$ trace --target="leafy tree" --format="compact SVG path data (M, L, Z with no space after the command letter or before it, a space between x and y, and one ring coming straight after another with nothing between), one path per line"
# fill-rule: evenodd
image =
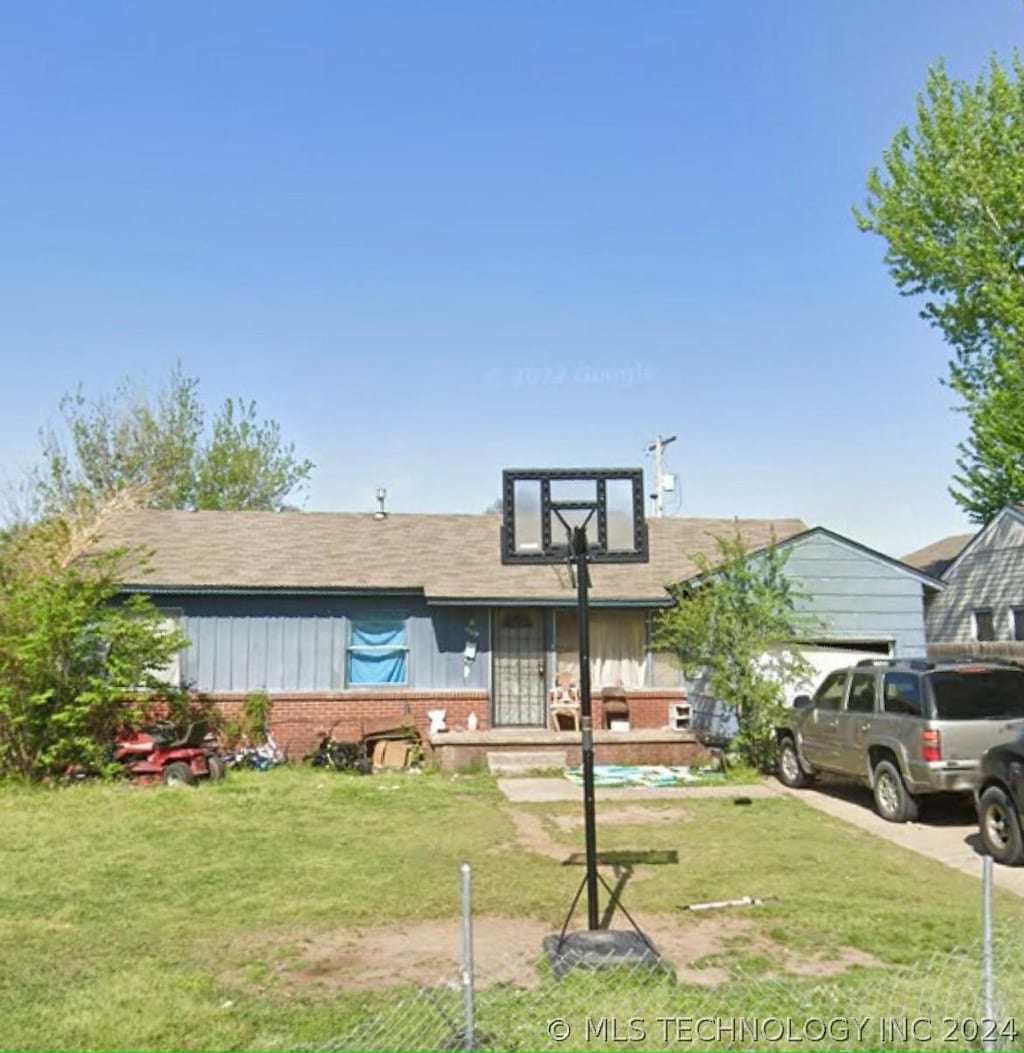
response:
M195 468L195 507L205 509L283 510L289 494L307 478L313 466L309 461L296 462L293 445L283 445L277 421L258 421L254 402L227 400L213 423L211 440L201 449Z
M941 63L929 70L924 92L918 99L915 129L901 128L883 154L883 171L870 171L864 212L854 210L860 229L882 235L889 244L885 260L901 294L926 296L921 315L940 330L954 354L948 365L948 383L960 396L971 423L971 438L960 446L959 474L950 493L975 521L984 522L1006 503L1024 501L1024 450L1019 441L1024 425L1024 170L1024 66L1016 53L1007 71L993 58L987 72L971 84L949 77Z
M1024 503L1024 356L1011 356L1000 353L996 356L989 390L985 396L975 399L971 406L971 433L959 446L960 455L950 492L972 521L981 524L989 523L1007 504Z
M766 769L774 759L774 730L782 709L784 683L803 679L810 669L792 643L810 628L811 620L797 612L794 604L800 596L783 572L789 554L774 544L753 555L738 532L731 536L715 537L719 560L715 561L700 553L693 557L701 574L693 583L677 585L671 589L674 605L657 620L655 646L676 653L688 678L705 677L708 693L734 707L739 725L735 746L747 764Z
M132 720L157 692L165 690L154 670L164 667L186 640L163 627L161 616L142 595L117 602L119 571L128 554L125 550L94 552L94 525L54 518L10 530L0 542L0 775L14 775L34 780L62 772L69 764L102 765L104 745L114 725Z
M281 510L288 496L307 482L313 466L310 461L296 459L294 445L283 443L277 422L258 420L254 403L227 399L218 412L207 435L205 413L198 396L198 379L187 377L177 367L153 403L129 382L122 383L113 396L88 401L80 390L61 399L61 409L70 439L70 453L52 429L42 434L45 469L37 475L38 504L49 514L72 514L104 503L116 494L130 494L137 503L153 508Z

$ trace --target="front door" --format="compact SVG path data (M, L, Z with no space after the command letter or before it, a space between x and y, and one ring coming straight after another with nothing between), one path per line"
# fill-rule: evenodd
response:
M493 726L544 726L546 685L544 637L542 611L532 608L515 608L495 611L493 651Z

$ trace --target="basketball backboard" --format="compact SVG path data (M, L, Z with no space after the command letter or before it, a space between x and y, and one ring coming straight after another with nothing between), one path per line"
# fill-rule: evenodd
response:
M588 562L597 563L647 562L648 558L647 530L644 515L644 499L642 469L506 469L503 473L501 547L502 563L564 564L569 556L570 532L577 527L586 527Z

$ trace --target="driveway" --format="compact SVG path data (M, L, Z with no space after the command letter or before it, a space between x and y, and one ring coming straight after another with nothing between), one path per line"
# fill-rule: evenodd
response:
M938 861L980 879L982 872L982 847L973 804L955 799L936 799L923 805L921 821L902 824L888 823L874 812L870 790L857 785L823 780L810 789L791 790L772 780L766 780L765 785L773 785L776 792L790 795L813 807L910 850ZM1024 897L1024 868L995 865L993 869L995 885Z

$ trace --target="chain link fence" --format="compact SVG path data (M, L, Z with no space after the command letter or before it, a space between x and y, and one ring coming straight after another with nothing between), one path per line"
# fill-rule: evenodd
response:
M666 961L595 955L569 969L552 968L551 958L538 947L534 982L475 984L468 919L468 874L464 873L463 966L434 986L397 988L385 993L342 995L337 1008L347 1023L321 1050L593 1050L626 1047L637 1049L794 1050L999 1050L1024 1047L1024 933L1001 932L989 941L984 927L977 944L908 965L855 965L829 977L772 973L770 962L747 966L724 963L726 975L714 983L696 983L680 977Z

